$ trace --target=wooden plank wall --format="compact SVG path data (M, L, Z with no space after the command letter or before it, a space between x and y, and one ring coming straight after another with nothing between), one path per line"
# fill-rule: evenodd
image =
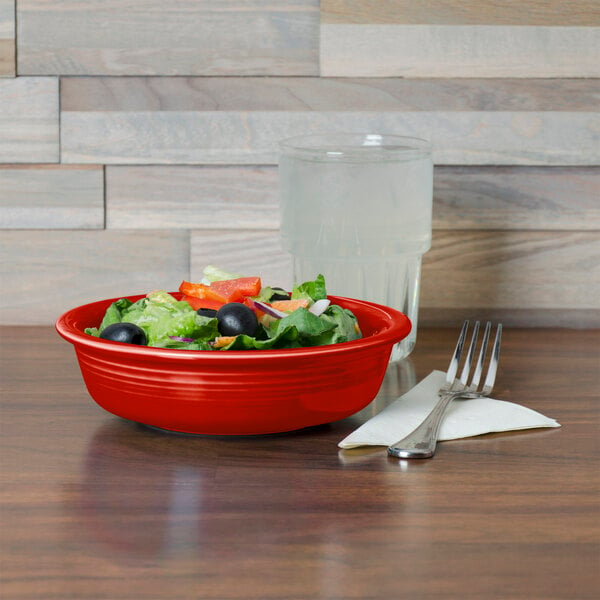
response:
M125 3L100 0L0 0L0 324L51 324L61 312L81 302L164 287L174 289L182 278L198 278L205 263L214 263L285 285L291 284L290 261L279 244L277 140L307 131L376 130L431 138L435 162L433 247L424 259L420 324L455 324L467 317L498 318L510 326L600 327L600 2L596 0L470 0L320 0L193 0L130 0Z

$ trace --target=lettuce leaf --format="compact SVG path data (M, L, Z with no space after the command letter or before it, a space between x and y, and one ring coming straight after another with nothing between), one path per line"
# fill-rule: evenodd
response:
M298 285L294 285L291 295L291 299L307 299L313 302L327 297L327 294L324 276L320 273L314 281L308 281Z
M203 270L203 277L201 282L208 285L212 282L217 281L227 280L234 279L241 277L241 274L231 273L226 271L220 268L213 265L207 265Z
M356 318L352 312L337 305L330 305L319 318L324 321L332 324L333 328L329 330L329 335L319 337L319 344L331 344L354 340L362 337Z
M207 342L219 335L217 319L200 316L187 302L177 300L167 292L157 291L150 294L134 303L126 299L120 299L110 305L99 328L90 328L85 332L98 336L108 325L121 322L133 323L143 329L147 337L149 346L164 347L183 347L176 344L186 344L181 342L175 342L170 336L190 338L205 349Z

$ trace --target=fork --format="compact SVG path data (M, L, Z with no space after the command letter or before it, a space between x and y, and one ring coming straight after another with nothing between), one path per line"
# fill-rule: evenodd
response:
M491 328L491 322L487 322L485 328L475 369L469 384L467 384L475 351L480 328L479 320L475 322L466 358L461 373L460 380L456 378L468 331L469 321L464 321L446 376L445 384L439 391L440 399L426 418L418 427L405 437L388 448L388 455L400 458L428 458L434 456L440 425L446 410L451 401L457 398L477 398L489 396L493 388L496 376L500 349L502 325L498 324L489 362L487 373L483 386L479 388L487 351Z

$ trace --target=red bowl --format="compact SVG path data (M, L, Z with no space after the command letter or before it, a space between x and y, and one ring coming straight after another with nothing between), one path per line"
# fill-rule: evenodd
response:
M382 383L393 345L407 336L411 328L410 320L398 310L369 302L331 296L331 301L351 310L356 315L363 334L363 339L331 345L296 349L233 351L195 351L146 347L104 340L84 333L85 327L98 327L108 306L118 298L104 300L77 307L63 314L56 322L57 333L74 345L80 368L89 394L102 408L120 417L144 424L178 432L202 434L241 435L283 432L336 421L358 412L374 399ZM133 303L143 296L129 296Z

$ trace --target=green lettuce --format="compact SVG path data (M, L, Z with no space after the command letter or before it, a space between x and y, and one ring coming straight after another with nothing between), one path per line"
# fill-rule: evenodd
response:
M109 306L100 327L87 329L86 333L98 336L110 324L124 322L132 323L140 327L145 332L149 346L166 347L182 347L185 343L172 340L171 336L192 339L204 349L209 341L219 336L217 319L200 316L186 301L178 301L165 291L157 291L133 303L126 299L120 299Z
M298 285L294 285L291 295L291 299L306 299L313 302L327 297L327 294L324 276L320 273L314 281L308 281Z

